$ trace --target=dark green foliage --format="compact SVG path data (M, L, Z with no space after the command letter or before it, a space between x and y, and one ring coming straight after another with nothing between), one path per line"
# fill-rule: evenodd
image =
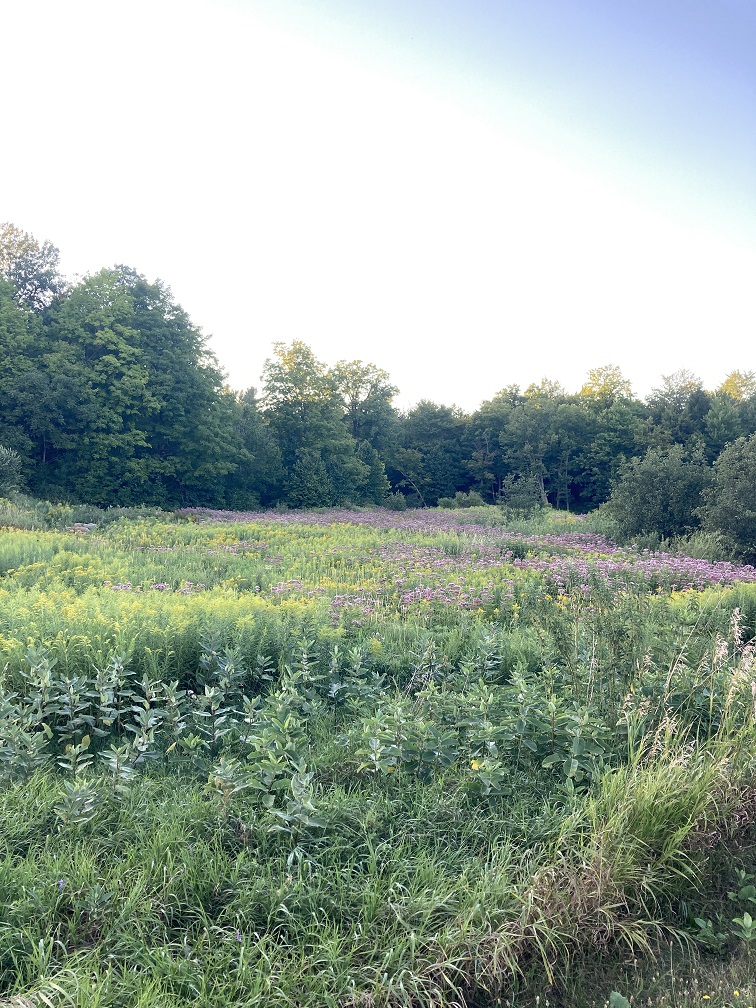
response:
M160 283L150 284L131 269L104 270L80 283L50 309L43 324L8 303L7 291L0 290L0 346L8 363L0 371L3 412L0 428L7 443L26 453L32 489L104 505L147 503L159 505L217 503L223 478L235 469L240 446L233 429L233 402L223 393L221 374L206 351L204 340Z
M665 538L686 535L699 526L698 510L702 502L702 494L709 484L711 477L709 468L700 456L690 454L679 444L668 448L652 448L641 458L634 459L622 469L606 507L622 537L630 537L656 533Z
M59 273L59 251L49 242L40 243L31 235L22 231L10 222L0 224L0 276L10 283L17 303L24 308L40 313L64 290L64 283Z
M334 488L320 453L316 451L304 450L298 454L291 468L287 486L287 500L293 507L324 507L334 502Z
M706 491L701 515L704 527L719 533L730 546L736 555L750 563L756 563L756 434L739 438L724 450L714 464L714 476L712 484Z
M283 470L280 447L269 425L264 418L255 389L251 388L234 399L234 425L241 447L236 458L236 469L226 478L226 495L229 505L236 508L255 508L259 506L268 507L284 497Z
M710 461L714 460L726 446L735 440L742 433L743 425L743 419L737 401L731 396L720 391L711 398L711 406L704 418L704 435Z
M499 505L509 514L513 517L526 517L535 513L542 506L541 499L540 487L537 481L531 477L514 475L510 474L503 480L498 500Z
M402 445L392 452L389 459L389 468L394 474L393 482L406 491L414 492L423 504L433 506L441 496L454 495L455 491L469 489L470 477L467 465L467 434L469 419L462 411L423 400L402 419Z
M495 503L524 487L536 486L540 505L586 513L606 501L628 459L640 458L649 447L665 450L680 446L711 464L729 444L756 431L756 379L751 371L733 371L715 394L686 370L666 377L645 403L634 398L618 367L594 368L577 396L546 379L524 391L509 385L469 417L458 409L423 400L402 417L392 404L397 391L385 370L360 360L341 361L329 369L303 341L277 345L265 367L263 392L231 393L203 337L161 282L151 283L127 266L103 270L69 287L57 273L58 251L9 224L0 225L0 444L19 453L25 485L42 498L111 505L168 507L195 505L249 509L338 505L434 506L438 501L478 500ZM651 509L642 524L658 523L652 534L665 537L671 528L695 529L694 491L672 492L666 455L654 494L674 496Z
M463 509L484 506L485 502L482 496L475 490L467 492L458 491L453 498L439 498L438 505L440 507L451 509Z
M377 450L367 441L363 441L358 445L357 454L358 459L364 466L364 476L358 488L358 500L363 503L382 504L390 493L391 487L386 475L385 467Z
M583 446L578 461L578 473L574 493L582 510L596 507L607 499L620 468L627 459L637 456L646 446L643 433L644 406L630 397L609 399L601 396L585 399L586 408L593 414L592 434L588 443Z
M513 406L506 427L499 436L499 442L510 472L526 476L538 485L542 505L550 503L568 510L575 504L577 478L585 467L582 458L588 450L595 433L596 423L594 415L581 398L567 396L561 388L544 381L540 386L531 386L517 404Z
M287 495L295 506L313 506L312 499L316 496L322 505L337 504L358 498L358 489L366 476L366 466L357 458L355 442L343 420L343 412L338 394L323 364L316 359L311 349L301 342L296 341L288 347L280 343L275 345L275 356L266 362L264 372L265 397L265 417L280 448L282 462L286 477ZM325 476L317 490L308 485L317 473Z
M344 412L344 420L356 443L366 441L374 448L384 453L398 441L398 415L392 404L392 400L399 390L391 384L388 373L370 364L365 364L361 361L341 361L330 371L330 379L341 401Z
M653 391L648 400L650 415L649 439L652 444L662 446L674 443L686 444L696 435L701 435L704 428L704 420L711 407L712 396L705 391L699 379L683 368L671 375L664 376L662 387Z
M0 496L5 496L19 489L21 481L21 458L17 452L0 444Z

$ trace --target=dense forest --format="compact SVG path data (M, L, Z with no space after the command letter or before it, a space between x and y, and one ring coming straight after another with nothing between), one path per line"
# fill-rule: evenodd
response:
M35 496L100 504L256 508L380 504L396 507L499 503L523 510L542 504L583 513L609 501L615 520L627 534L686 535L700 526L727 533L734 550L747 557L756 547L756 513L750 504L756 471L756 374L736 370L713 392L685 369L666 377L645 401L638 400L616 366L594 368L576 395L547 379L524 390L510 384L473 413L424 400L404 414L392 405L397 390L381 367L357 360L325 365L303 341L276 345L265 366L261 390L231 391L203 336L161 282L151 283L130 267L116 266L70 284L60 275L58 250L8 223L0 228L0 475L17 470L18 480Z

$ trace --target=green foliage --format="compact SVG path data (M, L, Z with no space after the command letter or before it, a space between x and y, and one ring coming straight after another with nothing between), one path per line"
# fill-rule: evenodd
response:
M331 505L358 498L358 489L367 477L367 467L357 458L355 441L343 421L340 399L324 365L315 358L311 348L296 340L289 348L282 343L275 344L275 356L267 361L264 369L265 415L279 445L284 468L288 474L287 497L295 506L319 506Z
M46 463L54 469L48 476L78 496L96 503L172 503L194 497L194 503L209 503L208 490L213 482L235 468L231 416L221 394L221 376L208 356L203 339L161 284L151 284L133 271L120 266L117 270L104 270L74 288L55 314L52 329L82 388L75 405L79 415L65 419L69 428L75 423L81 434L63 455Z
M485 506L485 502L480 494L473 490L466 493L458 491L453 498L439 498L438 502L438 506L443 508L456 509Z
M538 481L532 477L516 476L511 474L503 479L498 499L499 506L504 510L508 517L527 518L538 512L542 506L542 497Z
M402 444L394 449L389 458L389 470L396 473L396 485L409 489L417 494L423 504L433 506L439 498L465 489L468 484L468 475L465 463L468 418L459 410L423 400L402 419Z
M733 442L756 432L756 401L752 372L733 372L715 394L708 392L685 370L666 377L645 404L635 398L616 366L594 368L577 396L547 378L526 390L507 386L470 417L454 407L422 401L402 417L392 404L397 390L384 370L363 361L341 361L329 369L303 341L276 345L263 373L264 391L230 392L204 338L160 281L151 283L127 266L105 269L69 286L57 274L58 250L9 224L0 226L0 444L19 453L23 480L35 493L53 500L158 507L198 505L247 509L345 505L432 506L504 502L512 519L522 516L521 489L536 486L539 506L584 513L605 503L628 459L640 458L648 448L675 451L679 446L711 463ZM638 533L668 539L696 526L673 499L654 513L657 526ZM663 484L655 489L674 498L676 490Z
M265 421L255 389L251 388L237 396L234 403L236 432L241 442L241 448L235 459L237 467L226 479L228 504L237 508L256 508L261 505L267 506L283 497L283 472L280 448L269 426Z
M754 500L754 488L756 484L756 435L739 438L726 448L715 462L713 483L706 491L701 515L704 526L719 535L737 556L748 562L756 563L756 504Z
M625 538L652 533L665 537L687 535L699 525L698 511L711 478L709 469L700 457L691 455L678 445L669 448L651 448L642 459L634 459L623 467L606 505L606 509L615 523L618 533Z
M607 365L590 370L586 381L580 390L580 395L596 399L608 400L625 399L631 398L632 393L630 384L623 376L620 368L612 365Z
M365 364L361 361L340 361L330 372L329 377L343 405L344 420L356 444L366 442L379 452L385 452L396 442L398 435L398 416L391 402L399 391L391 382L386 372L372 364Z
M21 458L19 453L0 444L0 497L8 495L15 492L19 489L21 481Z
M10 222L0 223L0 276L12 286L16 301L24 308L41 313L62 291L65 286L59 274L59 251L49 242L40 243L31 235L22 231Z
M406 495L398 491L387 497L383 505L390 510L399 511L405 511L408 507Z
M704 389L699 379L689 371L682 369L673 374L664 376L662 386L652 391L648 401L650 417L650 440L653 445L663 447L671 444L688 445L704 428L705 419L711 408L712 398Z
M691 940L728 949L748 943L756 894L748 872L731 879L725 913L696 908L681 924L669 909L695 889L715 837L746 823L752 812L753 725L751 685L753 585L673 593L664 583L564 584L557 593L541 574L509 561L567 558L579 520L544 514L512 531L494 507L469 511L460 525L438 512L399 517L293 516L223 523L144 517L105 519L85 532L7 530L0 545L0 985L3 997L100 1004L316 1005L402 1003L434 1008L507 999L539 963L555 983L568 957L578 962L600 942L646 945L658 928L686 927Z
M320 452L303 450L299 452L291 468L287 486L287 502L295 507L325 507L334 503L335 490Z

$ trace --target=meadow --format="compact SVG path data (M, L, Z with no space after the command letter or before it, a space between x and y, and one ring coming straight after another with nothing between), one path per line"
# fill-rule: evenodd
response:
M745 858L755 814L756 568L619 547L588 520L555 514L513 524L496 508L391 512L382 509L241 514L189 509L175 514L95 514L91 525L71 530L73 512L53 508L24 517L6 509L0 551L0 1006L75 1005L83 1008L309 1006L448 1008L527 1003L537 988L560 1004L578 965L655 954L671 942L689 965L708 955L720 973L733 956L749 971L756 889ZM724 969L722 985L674 1003L742 1004L751 990Z

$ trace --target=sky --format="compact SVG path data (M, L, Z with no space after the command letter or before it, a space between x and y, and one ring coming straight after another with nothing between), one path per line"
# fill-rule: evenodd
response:
M756 370L756 5L746 0L317 0L6 0L0 76L4 97L4 151L0 161L0 217L59 247L63 272L78 277L121 262L165 283L203 332L235 390L257 385L275 341L303 340L325 364L357 359L383 367L400 390L397 404L405 409L423 398L472 410L504 387L552 379L577 392L591 367L617 365L641 397L679 368L689 369L714 390L733 369Z

